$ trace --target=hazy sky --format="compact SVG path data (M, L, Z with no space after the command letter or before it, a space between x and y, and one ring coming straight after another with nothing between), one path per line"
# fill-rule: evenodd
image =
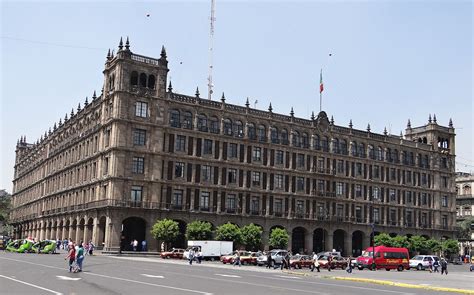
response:
M266 110L271 101L274 112L288 114L293 106L296 116L306 118L319 110L319 73L322 66L325 86L322 108L340 125L347 126L351 118L356 128L365 130L369 122L373 132L382 133L385 126L393 135L404 131L409 117L413 127L426 124L430 113L436 114L439 124L446 126L452 117L456 131L457 170L474 171L473 142L473 78L472 55L473 30L472 21L473 7L471 1L216 1L214 73L216 100L224 90L228 103L244 105L247 96L252 103L258 99L257 108ZM1 39L0 187L11 191L16 141L25 134L28 142L36 141L40 136L96 90L100 93L103 80L102 72L108 47L116 49L120 36L130 36L132 52L158 58L163 44L167 49L171 79L176 92L193 95L197 85L203 97L207 90L210 1L159 1L114 3L110 1L67 2L1 1Z

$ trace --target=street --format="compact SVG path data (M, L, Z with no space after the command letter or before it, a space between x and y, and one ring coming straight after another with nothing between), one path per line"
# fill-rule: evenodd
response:
M59 255L18 254L1 251L0 256L0 294L160 294L287 294L291 293L314 294L453 294L443 292L337 280L328 278L328 276L347 276L346 272L341 270L329 272L313 273L306 269L289 272L278 270L268 270L263 267L249 266L235 267L214 262L189 265L183 260L164 260L160 258L97 256L86 256L83 273L68 273L64 251ZM444 285L446 281L446 286L473 290L472 285L474 273L466 272L464 268L452 266L448 276L415 271L393 272L380 271L376 272L362 271L354 271L355 277L361 277L385 279L405 277L416 281L415 277L419 278L418 283L428 285L433 284Z

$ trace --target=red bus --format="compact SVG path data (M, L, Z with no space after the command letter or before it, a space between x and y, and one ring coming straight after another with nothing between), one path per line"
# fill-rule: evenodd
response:
M404 248L400 248L380 246L370 247L365 250L362 255L357 258L357 266L360 271L365 268L372 269L373 267L373 251L375 248L375 265L376 269L385 269L388 271L392 269L397 269L398 271L409 270L409 254L408 249Z

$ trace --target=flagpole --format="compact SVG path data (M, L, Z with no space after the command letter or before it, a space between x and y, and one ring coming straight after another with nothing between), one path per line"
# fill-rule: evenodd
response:
M320 113L322 110L322 93L320 90Z

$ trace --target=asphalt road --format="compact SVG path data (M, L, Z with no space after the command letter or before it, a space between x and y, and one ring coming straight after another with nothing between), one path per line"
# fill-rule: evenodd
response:
M377 294L397 295L406 294L454 294L418 289L413 289L353 282L331 280L323 277L329 275L327 271L323 273L312 273L308 276L251 266L234 267L217 263L205 262L200 265L188 265L183 261L171 261L158 258L86 256L84 263L84 273L68 273L64 252L59 255L18 254L1 251L0 256L0 294L153 294L201 294L205 295L216 294L299 294L362 294L366 295ZM330 274L342 275L345 271L335 271ZM421 272L411 272L414 274L427 275Z

